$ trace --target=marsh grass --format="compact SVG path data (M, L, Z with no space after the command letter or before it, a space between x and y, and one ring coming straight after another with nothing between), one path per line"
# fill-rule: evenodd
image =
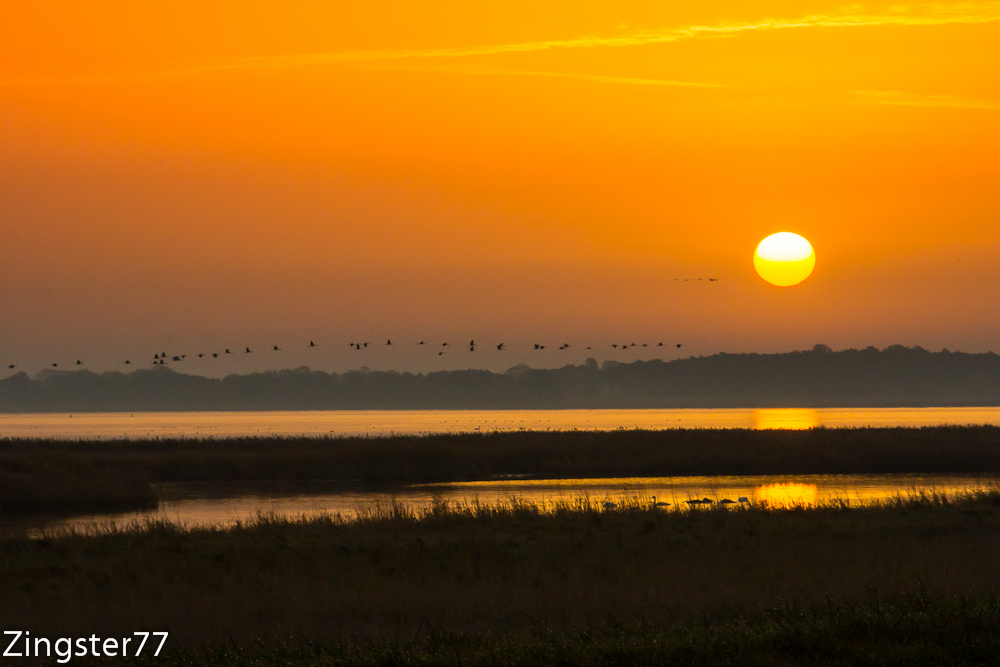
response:
M937 473L1000 474L1000 427L978 426L868 429L815 429L802 431L708 430L625 430L609 432L508 432L391 437L180 439L94 441L0 440L0 516L35 512L110 511L145 508L155 501L152 483L333 480L384 489L407 484L492 480L517 475L544 478L660 477L698 475Z
M543 506L515 498L486 503L437 501L422 509L388 501L364 506L354 520L335 514L300 520L265 513L227 527L184 528L149 519L122 529L110 526L0 539L0 619L5 628L30 628L33 636L119 636L140 629L169 630L171 652L163 664L267 665L594 664L802 664L816 658L827 664L918 664L932 657L936 664L985 664L1000 640L1000 612L994 595L1000 588L1000 489L954 495L915 492L864 505L844 499L814 507L775 508L764 505L654 508L648 498L633 496L606 510L602 499L582 497Z

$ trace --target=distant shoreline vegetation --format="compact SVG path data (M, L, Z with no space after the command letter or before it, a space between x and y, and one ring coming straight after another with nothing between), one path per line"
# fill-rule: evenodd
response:
M544 409L846 407L947 407L1000 405L1000 356L993 353L930 352L922 348L900 346L834 351L823 344L810 350L776 354L721 354L668 361L603 362L589 359L582 365L538 370L522 364L501 373L479 370L442 371L418 374L363 369L337 374L306 368L227 376L221 379L179 373L163 366L131 372L42 371L33 378L22 372L0 381L0 413L78 412L426 409Z

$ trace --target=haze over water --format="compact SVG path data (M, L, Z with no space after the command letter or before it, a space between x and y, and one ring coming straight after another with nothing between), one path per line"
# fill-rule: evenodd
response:
M970 408L758 409L647 409L625 410L419 410L200 412L0 414L0 437L89 439L110 438L289 436L373 436L525 430L594 430L696 428L812 428L914 427L944 425L1000 425L1000 407Z

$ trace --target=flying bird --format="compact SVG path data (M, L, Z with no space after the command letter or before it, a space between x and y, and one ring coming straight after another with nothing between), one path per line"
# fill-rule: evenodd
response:
M716 282L720 280L717 278L709 278L710 283L711 282Z

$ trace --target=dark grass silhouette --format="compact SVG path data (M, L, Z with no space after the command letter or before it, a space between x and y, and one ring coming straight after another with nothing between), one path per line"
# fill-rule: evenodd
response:
M937 473L1000 474L1000 428L989 426L868 429L814 429L802 431L710 430L624 430L608 432L521 432L389 437L180 439L94 441L0 440L0 513L11 515L40 511L113 510L147 506L154 498L149 484L167 482L341 480L381 487L417 483L489 480L514 475L554 478L645 477L702 475Z
M873 506L830 504L816 508L771 509L765 506L664 511L653 507L650 499L635 497L606 512L598 499L581 499L547 510L515 500L493 504L436 505L416 514L397 504L374 505L354 523L333 516L298 522L266 516L225 529L184 530L155 521L127 529L0 539L0 621L5 627L30 628L33 636L124 636L141 627L171 632L165 664L473 665L607 665L992 664L1000 645L999 571L994 557L1000 550L1000 491L949 497L916 494Z

